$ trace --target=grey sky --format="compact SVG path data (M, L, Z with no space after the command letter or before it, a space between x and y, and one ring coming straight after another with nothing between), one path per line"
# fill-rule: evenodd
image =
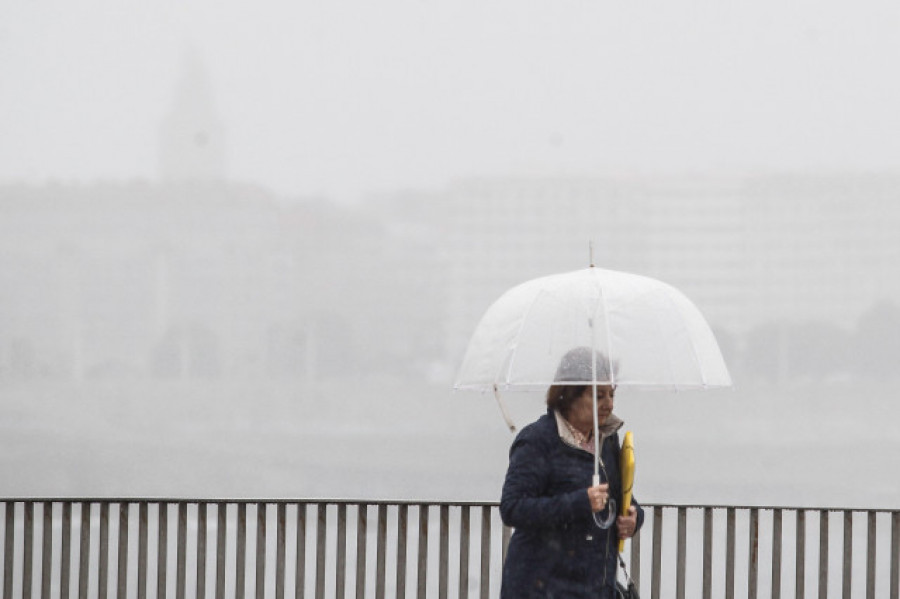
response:
M232 0L118 2L94 0L17 2L2 0L0 11L0 180L155 178L157 128L170 103L188 47L196 49L209 70L219 115L227 125L229 176L254 181L286 194L324 193L339 198L376 190L441 185L455 177L477 174L653 172L679 170L716 171L755 168L798 169L884 169L900 165L900 80L895 73L900 50L900 4L886 0L645 1L437 1L239 2Z

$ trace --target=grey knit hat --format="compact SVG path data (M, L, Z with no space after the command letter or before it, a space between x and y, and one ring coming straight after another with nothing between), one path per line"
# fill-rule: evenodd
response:
M591 367L592 348L584 346L571 349L563 356L557 369L554 381L559 382L577 382L581 383L602 382L607 382L611 381L609 370L610 364L606 356L600 351L596 351L596 379ZM617 369L613 362L613 375Z

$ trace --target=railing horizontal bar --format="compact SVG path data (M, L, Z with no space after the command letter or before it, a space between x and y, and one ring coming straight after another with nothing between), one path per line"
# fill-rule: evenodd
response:
M154 504L161 503L182 504L214 503L243 504L297 504L314 505L318 504L355 506L362 504L374 506L422 506L448 506L495 507L500 504L496 501L465 501L443 500L402 499L294 498L232 498L220 497L198 498L172 497L91 497L69 496L23 496L21 497L0 497L0 502L34 502L79 503L136 504L143 503ZM641 502L642 507L674 508L726 510L730 509L745 510L755 509L764 511L781 510L787 511L852 512L900 513L900 507L856 506L799 506L768 504L709 504Z

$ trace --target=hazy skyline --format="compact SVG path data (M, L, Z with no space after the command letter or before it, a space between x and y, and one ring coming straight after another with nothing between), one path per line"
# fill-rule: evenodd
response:
M283 195L326 195L339 199L407 187L440 187L455 178L481 174L584 174L754 170L893 170L900 162L900 139L890 133L900 127L900 80L889 74L900 49L900 6L883 0L865 0L848 7L838 2L675 3L550 3L409 1L317 3L162 2L121 4L92 0L84 2L4 3L0 17L0 181L156 179L159 126L171 105L187 54L196 51L208 70L217 114L225 125L227 177L261 184Z

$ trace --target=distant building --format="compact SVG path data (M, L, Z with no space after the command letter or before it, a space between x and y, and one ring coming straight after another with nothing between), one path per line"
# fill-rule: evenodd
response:
M458 182L442 193L384 200L377 207L397 227L433 241L436 262L444 274L443 330L447 359L458 358L483 311L506 289L529 278L586 267L590 260L588 246L592 243L595 266L639 273L669 282L687 293L715 328L740 335L768 321L824 322L851 330L862 313L880 300L900 300L900 280L894 275L900 267L900 238L896 234L900 219L900 175L826 175L764 175L721 177L478 179Z

